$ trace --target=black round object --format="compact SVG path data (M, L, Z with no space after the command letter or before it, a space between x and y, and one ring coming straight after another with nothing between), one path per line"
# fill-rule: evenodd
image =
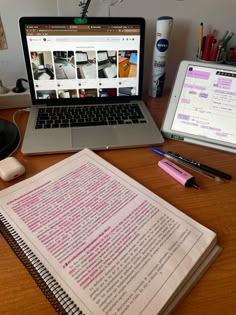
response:
M0 161L8 156L15 150L18 145L20 140L20 136L19 131L16 125L13 123L9 121L2 119L0 119Z

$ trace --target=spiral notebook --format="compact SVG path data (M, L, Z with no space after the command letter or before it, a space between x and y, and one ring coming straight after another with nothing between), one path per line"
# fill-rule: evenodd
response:
M88 149L84 149L36 175L0 192L0 231L58 313L67 314L105 315L110 314L127 315L140 314L144 315L169 314L175 305L198 279L220 251L215 233L195 221L144 187Z

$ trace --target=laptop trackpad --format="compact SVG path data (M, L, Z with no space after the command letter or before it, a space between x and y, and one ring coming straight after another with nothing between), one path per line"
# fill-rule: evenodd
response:
M88 127L84 128L72 129L72 146L75 148L99 148L104 148L112 146L117 142L117 138L116 133L112 128L101 127L97 128L91 127L93 128L86 128Z

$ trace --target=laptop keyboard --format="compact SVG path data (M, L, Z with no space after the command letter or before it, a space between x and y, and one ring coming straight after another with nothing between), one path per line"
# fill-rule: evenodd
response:
M102 65L109 63L109 60L106 59L106 60L99 61L98 64L99 66Z
M42 108L38 109L38 115L36 125L36 129L59 128L84 127L93 126L119 125L126 124L132 124L147 123L138 105L136 104L106 104L104 105L97 105L75 106L52 107Z

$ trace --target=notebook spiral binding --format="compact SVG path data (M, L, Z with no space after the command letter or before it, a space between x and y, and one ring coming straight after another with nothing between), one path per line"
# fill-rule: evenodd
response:
M71 299L63 289L49 272L43 265L39 259L38 259L13 228L7 221L4 216L0 215L0 231L12 249L20 260L24 265L34 280L48 300L54 308L58 314L63 315L84 315L82 311L78 307Z

